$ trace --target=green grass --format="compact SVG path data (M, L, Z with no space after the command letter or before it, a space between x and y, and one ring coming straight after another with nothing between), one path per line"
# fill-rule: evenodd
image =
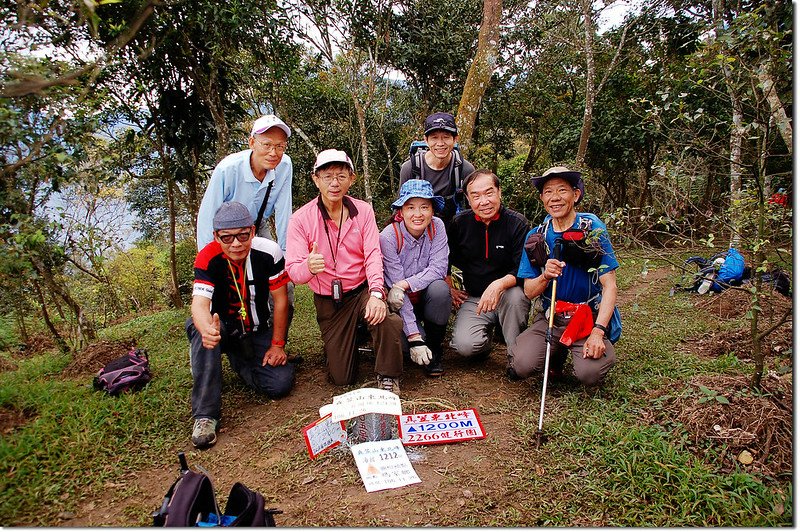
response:
M536 474L532 466L544 452L530 448L528 464L522 470L528 473L519 480L519 489L532 492L546 489L572 495L543 506L536 503L528 508L530 523L539 526L574 526L574 516L583 516L601 526L774 526L789 523L773 511L783 497L754 477L743 473L720 475L685 451L678 442L671 441L671 434L656 426L639 426L631 408L603 398L586 399L576 396L547 428L549 438L544 476ZM520 421L520 432L526 440L533 442L538 419L533 415Z
M724 325L698 313L685 293L670 297L667 290L648 288L641 257L625 259L618 276L621 289L642 292L622 307L624 332L616 347L619 360L603 390L593 395L574 388L555 388L548 400L545 429L551 440L539 450L533 445L538 419L538 385L533 383L533 401L523 398L500 401L484 413L515 416L514 452L505 458L495 478L473 479L474 460L452 468L444 485L459 488L468 477L477 496L466 500L462 513L441 513L440 508L446 501L428 501L411 491L408 498L429 513L431 523L442 526L788 526L793 522L791 483L774 481L744 472L721 473L689 451L688 437L677 427L643 423L642 411L659 407L647 395L652 389L666 390L664 398L684 393L686 380L696 375L747 374L752 368L731 355L714 359L695 356L679 343L685 338L699 336ZM113 399L93 390L90 378L66 379L60 373L71 360L53 352L17 361L17 369L0 374L0 408L25 414L28 422L0 438L0 521L5 525L55 525L61 512L75 510L82 501L99 499L108 484L139 470L173 463L175 449L185 446L189 424L191 380L183 325L188 309L142 316L100 332L103 339L137 338L150 354L156 378L143 391ZM297 287L297 311L289 337L290 352L303 354L311 364L322 363L321 343L313 309L313 298L307 287ZM372 522L353 522L348 509L332 507L323 515L296 516L300 524L340 526L394 525L376 516ZM269 452L311 419L299 411L259 438L257 452ZM278 460L273 470L284 478L289 490L306 475L307 456L294 451ZM317 473L348 485L361 483L348 456L338 456ZM445 376L436 395L468 407L472 396ZM259 401L227 372L225 401ZM143 523L147 519L129 507L130 523ZM496 439L486 439L492 450L499 449ZM504 378L485 371L486 380ZM659 267L658 261L649 261L648 269ZM490 460L490 456L477 455L475 460Z
M112 398L93 390L90 378L77 380L60 378L59 372L69 363L69 358L50 353L22 361L16 371L0 374L0 406L34 414L30 422L0 440L0 520L8 524L24 522L36 525L52 525L56 514L72 509L77 500L72 494L97 494L106 482L117 480L121 474L157 462L186 436L175 428L188 424L191 382L186 363L187 351L174 325L185 320L186 313L171 311L140 317L103 333L108 338L132 336L140 339L141 345L158 346L149 350L156 377L143 392ZM31 501L48 501L46 505L36 506Z

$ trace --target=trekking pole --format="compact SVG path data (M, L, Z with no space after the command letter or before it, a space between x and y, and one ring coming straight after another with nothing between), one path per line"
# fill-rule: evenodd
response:
M546 394L548 378L552 339L552 334L555 310L557 279L553 279L552 284L548 328L546 334L546 346L545 361L540 409L538 427L536 434L536 448L540 447L547 439L542 429ZM554 245L554 259L559 260L562 242L557 240Z

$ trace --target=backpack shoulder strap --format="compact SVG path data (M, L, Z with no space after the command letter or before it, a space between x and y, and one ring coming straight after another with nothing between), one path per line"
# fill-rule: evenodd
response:
M427 150L420 147L415 152L411 157L412 173L412 178L417 179L424 179L424 158L423 160L424 155Z
M541 233L546 236L547 230L548 230L551 223L552 217L548 214L540 225L536 227L535 231Z
M462 188L463 178L462 171L463 159L457 147L452 152L452 157L451 178L454 192Z
M256 229L257 234L263 217L275 180L273 179L269 184L267 188L261 205L256 219L254 225Z
M432 242L436 233L436 230L433 222L432 222L428 225L427 229L427 233L429 237L429 240Z
M400 230L399 226L399 222L393 222L392 225L396 234L397 250L398 256L404 244L404 238Z

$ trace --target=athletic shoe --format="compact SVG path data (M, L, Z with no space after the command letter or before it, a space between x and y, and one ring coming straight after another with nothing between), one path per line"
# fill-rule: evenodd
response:
M217 440L216 431L218 423L217 420L210 418L197 418L194 423L193 432L191 438L193 445L198 448L204 448L212 446Z

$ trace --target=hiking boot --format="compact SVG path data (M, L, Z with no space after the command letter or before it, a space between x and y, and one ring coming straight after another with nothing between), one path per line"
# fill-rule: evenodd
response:
M389 391L398 395L399 395L400 391L399 382L399 378L395 378L381 375L377 375L377 380L378 388L387 391Z
M515 381L522 380L522 376L521 378L512 367L508 366L507 365L506 372L506 377L511 381Z
M216 431L218 423L217 420L210 418L198 418L195 420L191 438L193 445L198 448L204 448L212 446L217 440Z
M432 354L432 358L428 365L422 367L428 377L438 377L444 374L443 362L443 346L446 329L446 325L438 325L430 322L426 322L425 327L426 336L425 341L430 347Z
M548 381L553 383L562 382L565 380L565 375L563 369L549 369L548 374Z
M435 353L433 357L429 364L423 367L423 369L428 377L439 377L443 375L444 371L441 355L437 356Z

